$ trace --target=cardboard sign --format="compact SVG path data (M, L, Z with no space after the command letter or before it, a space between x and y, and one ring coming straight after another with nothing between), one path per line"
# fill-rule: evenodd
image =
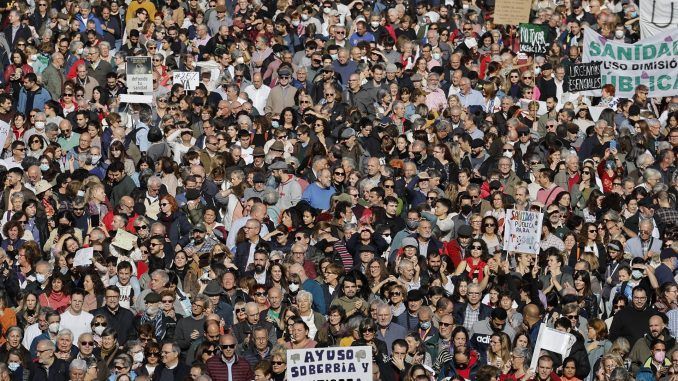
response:
M196 89L199 84L200 77L200 73L196 72L173 72L173 84L179 84L183 86L185 90L192 91Z
M574 92L598 89L602 88L600 68L600 63L596 62L589 63L573 64L568 67L567 76L567 87L569 92Z
M544 214L539 212L520 211L512 209L506 210L504 237L504 250L511 252L516 252L538 254L540 249L540 241L542 225Z
M519 27L520 41L520 52L539 54L546 54L548 50L547 33L547 28L542 25L523 23L521 23Z
M587 27L584 29L583 62L587 63L600 62L601 80L601 85L610 84L614 85L616 90L616 96L620 98L632 98L638 85L642 84L647 86L649 90L648 97L658 97L675 96L678 92L678 61L676 53L676 47L678 43L678 28L674 28L646 39L642 39L634 44L628 44L621 42L610 40Z
M532 1L530 0L495 0L494 17L494 24L512 25L516 25L529 22L529 18L531 9Z
M153 81L151 57L149 56L134 56L126 58L126 83L129 92L149 93L153 92Z
M576 337L571 334L558 331L552 328L548 328L545 324L541 324L540 327L537 340L535 344L535 348L533 353L537 354L541 353L541 350L545 350L557 353L561 355L563 359L568 356L572 347L576 341ZM530 369L535 370L537 369L539 354L532 357Z
M339 347L304 349L287 350L287 371L286 376L287 380L304 381L350 380L372 380L372 348L368 346L358 346L354 347Z

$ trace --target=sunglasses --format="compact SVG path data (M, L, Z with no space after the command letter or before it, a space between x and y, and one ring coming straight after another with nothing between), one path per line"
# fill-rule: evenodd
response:
M80 345L85 346L94 346L94 342L92 341L84 341L80 343Z
M94 327L106 327L107 325L107 323L105 322L98 322L93 324Z
M148 352L147 354L147 357L158 357L160 356L160 352L155 352L156 351L152 352Z
M286 362L278 361L272 361L271 364L274 365L281 366L279 365L284 365L285 363Z
M439 326L442 327L447 327L452 326L455 324L451 323L439 322Z
M225 349L234 349L236 346L236 344L222 344L221 343L220 348Z

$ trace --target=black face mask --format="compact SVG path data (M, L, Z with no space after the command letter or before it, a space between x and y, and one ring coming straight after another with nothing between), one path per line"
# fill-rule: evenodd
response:
M461 212L463 215L467 215L471 213L472 211L472 206L470 205L466 204L462 206L461 207Z

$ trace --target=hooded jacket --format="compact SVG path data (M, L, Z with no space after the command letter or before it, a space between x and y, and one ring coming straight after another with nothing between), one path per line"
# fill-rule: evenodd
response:
M629 358L631 361L631 371L634 373L638 371L642 367L644 362L652 355L650 348L651 343L653 339L650 334L645 334L642 338L638 339L633 346L629 354ZM666 344L666 352L671 353L677 349L676 344L676 339L672 337L667 328L664 328L659 335L663 337Z

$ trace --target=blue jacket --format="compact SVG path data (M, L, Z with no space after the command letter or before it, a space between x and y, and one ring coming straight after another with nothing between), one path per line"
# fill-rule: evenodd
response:
M41 86L36 92L34 96L33 102L32 109L38 109L43 110L46 102L52 99L51 95L48 90ZM27 114L32 110L26 110L26 106L28 95L28 93L24 87L21 87L17 107L17 111Z
M332 185L328 188L323 188L314 182L308 186L305 190L302 195L302 199L308 201L311 206L316 209L325 210L330 210L330 199L336 192L335 188Z
M313 297L312 309L317 312L323 315L327 315L327 307L324 298L324 293L322 288L318 282L312 279L307 279L302 285L302 289L311 293Z
M87 22L92 21L96 24L95 25L96 32L98 36L102 36L103 35L103 31L102 27L101 22L94 14L90 13L88 16L87 20L83 19L82 15L79 13L80 14L76 15L76 19L79 23L79 32L85 32Z

